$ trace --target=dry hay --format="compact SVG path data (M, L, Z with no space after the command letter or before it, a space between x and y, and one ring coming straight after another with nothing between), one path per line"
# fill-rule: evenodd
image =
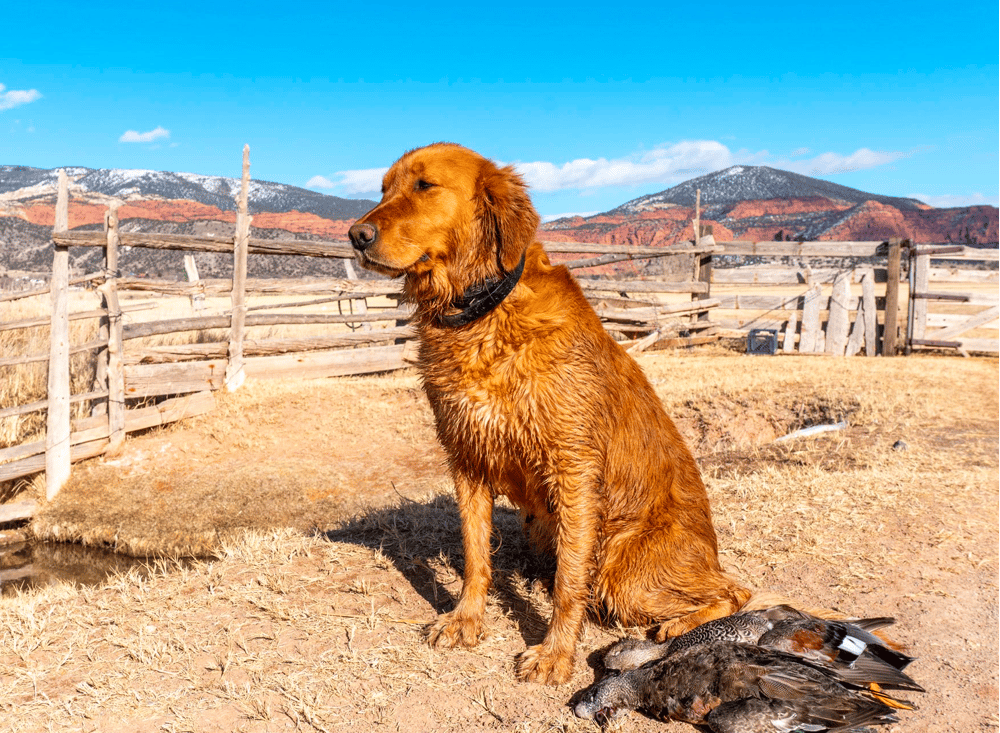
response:
M321 730L595 730L565 706L573 692L594 680L597 652L626 630L586 623L572 685L550 689L513 681L513 656L542 637L550 606L535 580L552 571L526 549L514 511L504 504L495 509L494 561L497 569L484 642L474 650L432 651L421 642L421 627L453 604L461 587L462 557L458 520L415 377L404 375L253 388L226 401L222 411L130 442L129 450L149 456L166 447L186 457L186 472L167 475L173 493L206 491L209 475L261 515L243 531L233 522L212 547L219 560L169 568L146 579L131 573L100 589L51 588L0 601L0 722L13 730ZM898 616L895 634L919 658L911 671L930 690L891 732L977 731L997 726L997 361L923 357L888 361L665 355L642 361L662 398L698 452L711 496L724 565L757 589L851 614ZM151 509L149 464L96 464L138 488L130 499ZM94 496L111 473L95 473L48 507L55 522L65 500L86 520L84 495ZM774 445L765 436L847 416L849 430ZM128 512L108 504L97 517L152 539L162 518L122 520ZM240 453L258 455L256 485L233 473ZM630 715L625 726L636 731L690 731ZM197 509L184 518L193 529L233 504ZM295 531L262 528L286 522L299 506L307 515ZM335 505L323 505L344 485L354 492ZM341 428L317 443L323 424ZM284 506L266 508L267 496L283 497ZM309 501L308 486L328 492Z

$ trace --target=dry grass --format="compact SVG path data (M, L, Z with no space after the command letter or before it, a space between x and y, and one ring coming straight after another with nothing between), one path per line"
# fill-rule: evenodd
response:
M45 399L47 392L47 362L35 362L22 365L0 367L0 408L26 404ZM49 353L50 343L48 326L0 331L0 354L7 356ZM45 413L36 412L23 415L0 418L0 448L34 441L44 438ZM48 316L51 308L48 296L38 296L3 304L3 321L13 321ZM93 352L72 355L70 363L72 393L88 392L92 389L95 376ZM72 321L70 325L70 344L81 344L96 338L97 330L96 320ZM96 296L91 293L74 290L71 302L71 311L84 311L98 307ZM86 406L78 404L73 417L82 416Z
M534 582L552 569L529 553L510 507L495 510L495 587L489 600L486 640L469 651L432 651L421 642L421 626L454 603L461 585L462 557L457 516L431 430L429 411L412 374L293 383L257 383L226 399L218 412L131 441L121 463L91 462L43 516L82 533L98 525L170 549L169 521L195 535L214 522L227 530L212 540L217 559L175 567L167 563L149 579L133 572L97 589L50 588L0 600L0 726L16 731L66 730L111 731L443 730L590 731L594 726L574 718L565 703L594 677L595 653L624 631L586 624L572 685L553 689L513 682L513 656L542 637L550 606ZM645 356L642 363L700 457L712 500L724 564L754 587L809 604L856 614L898 616L896 635L919 658L911 671L930 691L892 732L977 731L995 728L997 696L997 360L926 357L899 359L748 358L718 353ZM769 438L808 423L848 417L849 430L775 445ZM632 714L623 726L633 731L692 730L681 724L665 726Z

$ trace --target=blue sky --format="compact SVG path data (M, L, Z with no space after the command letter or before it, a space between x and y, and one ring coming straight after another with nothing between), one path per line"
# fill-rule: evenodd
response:
M462 143L494 159L520 166L542 215L597 212L731 164L771 165L881 194L918 197L937 207L998 202L998 31L997 2L775 3L628 3L536 5L530 2L230 3L67 3L7 3L0 51L0 164L153 169L238 177L243 143L251 145L252 176L350 197L377 198L378 174L407 149L442 139Z

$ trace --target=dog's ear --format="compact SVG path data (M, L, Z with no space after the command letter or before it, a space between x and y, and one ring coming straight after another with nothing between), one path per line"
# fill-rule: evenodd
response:
M498 168L489 161L483 167L477 185L477 223L483 246L496 253L498 263L505 273L516 268L525 250L535 238L540 219L532 204L521 176L515 172L513 166Z

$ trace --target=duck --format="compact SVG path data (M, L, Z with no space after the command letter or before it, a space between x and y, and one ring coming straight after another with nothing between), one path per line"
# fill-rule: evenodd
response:
M724 641L754 644L763 648L792 654L832 671L843 682L870 688L873 683L881 689L905 690L923 692L923 688L902 671L915 659L891 647L889 643L872 632L894 624L895 618L884 617L837 620L823 619L785 604L764 609L744 612L713 620L667 642L661 643L631 638L624 639L610 647L603 657L604 669L612 673L625 671L698 645Z
M577 716L605 724L632 709L642 709L659 717L702 725L718 733L781 733L785 731L847 731L862 725L880 725L898 721L894 711L914 709L910 703L891 696L884 690L925 691L903 670L914 660L872 632L896 623L892 617L826 620L786 605L740 613L710 621L664 644L628 637L611 646L602 659L607 676L581 694L573 709Z
M882 725L898 722L894 708L877 698L863 694L839 681L832 672L795 655L767 649L743 642L719 641L691 646L633 669L607 676L581 694L574 707L574 713L581 718L594 720L603 727L631 710L640 709L658 718L704 726L715 733L773 733L847 731L862 725Z

